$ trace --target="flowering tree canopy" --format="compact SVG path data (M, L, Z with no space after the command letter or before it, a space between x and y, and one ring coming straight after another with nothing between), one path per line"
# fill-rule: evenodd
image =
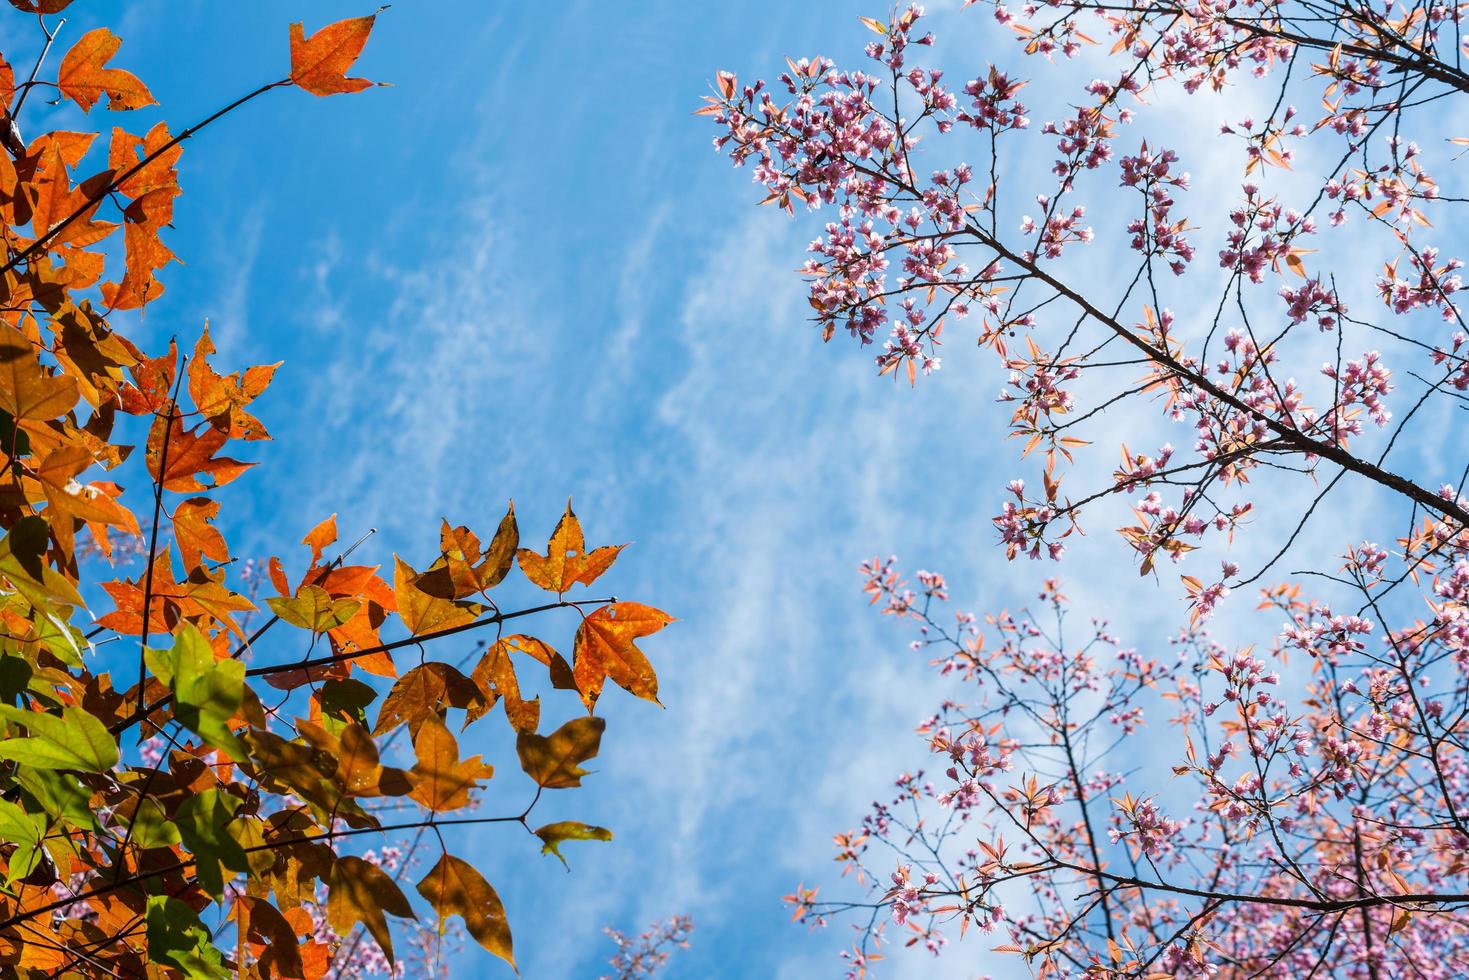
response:
M1047 580L1034 607L1008 614L947 613L944 577L923 571L909 590L890 559L864 564L867 591L884 612L915 623L917 647L962 688L921 726L936 773L911 772L839 845L839 857L873 892L839 900L802 887L790 897L801 919L858 913L861 939L847 955L854 976L868 971L886 920L933 950L977 927L1039 975L1452 977L1469 970L1469 731L1469 514L1462 447L1453 434L1469 380L1455 243L1455 162L1468 138L1452 130L1469 77L1461 67L1460 7L1436 2L1062 2L966 5L936 37L918 6L862 21L870 42L857 65L802 57L769 86L721 72L702 112L718 127L716 146L751 171L767 203L825 218L803 268L818 329L876 347L876 370L914 382L939 370L942 342L976 342L997 359L1021 459L992 519L1008 557L1056 561L1088 520L1121 517L1120 538L1144 577L1178 565L1187 625L1135 649L1100 619L1076 623L1059 583ZM1226 645L1208 632L1228 592L1255 586L1277 627L1252 645ZM1215 173L1204 193L1191 189L1190 166ZM1285 554L1308 567L1281 574Z

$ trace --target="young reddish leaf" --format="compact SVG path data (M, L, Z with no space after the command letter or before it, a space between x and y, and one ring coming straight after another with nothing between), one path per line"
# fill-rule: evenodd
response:
M566 592L573 584L590 585L613 564L624 545L600 547L586 554L583 531L568 499L566 511L554 530L548 542L546 555L541 555L528 549L518 549L517 554L521 568L529 579L542 589L559 594Z
M410 797L434 812L452 811L468 805L470 801L469 791L476 786L478 780L493 776L493 767L482 763L479 754L460 761L457 741L437 716L432 715L424 719L413 742L417 761L407 775L412 788Z
M200 565L202 557L207 557L216 562L222 563L230 561L227 543L219 530L210 523L219 513L220 503L207 497L192 497L177 505L172 516L175 537L185 569L190 570Z
M114 110L134 110L156 103L139 78L124 70L104 67L120 47L121 40L106 28L97 28L84 35L68 52L61 62L58 77L58 86L62 95L75 101L86 112L106 94L109 100L108 108Z
M289 597L292 593L282 565L278 557L272 556L267 563L268 575L272 584L283 597Z
M357 856L343 856L336 859L331 870L327 903L328 924L340 935L347 935L358 922L363 924L390 962L394 962L390 931L384 913L404 918L417 918L407 899L389 875L380 868Z
M375 15L341 20L326 26L306 38L302 22L290 25L291 83L318 96L360 91L375 84L363 78L348 78L345 74L359 57L373 26Z
M446 852L418 886L419 893L434 909L441 920L455 914L462 916L469 934L486 949L515 967L511 934L504 908L496 892L472 866Z
M657 678L652 666L634 641L638 638L653 634L675 620L659 609L637 603L623 602L603 606L584 619L577 632L573 654L573 672L585 705L591 712L607 677L632 694L657 703Z
M359 669L378 676L396 678L398 674L391 651L378 649L381 643L380 627L386 620L388 608L375 599L368 598L351 619L328 634L334 650L343 654L356 651L376 650L370 654L354 656L350 662L352 669Z
M312 549L311 565L315 566L319 563L323 550L337 541L338 533L335 519L337 514L333 514L317 525L303 538L302 543Z
M542 855L553 854L570 870L564 857L559 849L559 845L567 841L610 841L614 838L612 832L606 828L590 825L577 821L561 821L543 826L534 832L543 842Z
M533 733L521 733L517 739L517 751L523 770L542 787L553 789L578 787L582 776L589 774L579 764L597 755L605 725L605 719L586 717L570 720L549 736L540 736Z
M253 610L255 606L247 599L225 587L223 570L212 573L197 568L182 582L175 581L172 573L169 547L164 547L153 564L149 631L163 633L171 632L178 618L204 619L219 623L240 638L245 637L231 614ZM100 586L113 598L117 610L98 619L98 625L130 635L141 634L143 625L142 614L146 575L140 575L136 581L104 581Z
M155 358L139 357L139 361L128 369L133 379L132 385L124 385L121 390L121 410L130 414L142 415L165 411L170 402L178 365L177 343L171 340L168 354Z

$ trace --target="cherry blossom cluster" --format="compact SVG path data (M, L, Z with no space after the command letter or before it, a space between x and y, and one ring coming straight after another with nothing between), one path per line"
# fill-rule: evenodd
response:
M1406 256L1406 275L1398 273L1398 262L1390 263L1378 282L1378 290L1384 302L1394 313L1405 314L1420 309L1435 309L1445 321L1459 321L1458 307L1450 298L1464 286L1458 271L1464 264L1462 260L1453 257L1440 263L1438 249L1434 247L1425 247L1420 250L1409 250Z
M1083 224L1085 208L1077 205L1067 213L1047 213L1040 226L1030 215L1024 216L1020 224L1020 232L1027 237L1035 236L1039 228L1037 248L1025 250L1024 257L1032 262L1039 254L1049 258L1058 258L1068 245L1090 243L1094 237L1093 229ZM1048 199L1043 194L1037 200L1043 210L1050 212Z
M1316 232L1316 222L1311 216L1283 207L1277 200L1263 197L1259 187L1251 182L1242 186L1244 202L1229 212L1229 220L1235 227L1226 235L1226 245L1219 253L1219 266L1243 274L1253 283L1262 283L1268 271L1277 270L1295 254L1297 238Z
M1127 230L1131 236L1131 248L1148 256L1166 259L1175 275L1182 275L1194 255L1194 248L1183 233L1187 224L1185 219L1173 220L1174 191L1188 189L1190 177L1186 172L1173 172L1173 166L1179 159L1173 150L1152 151L1144 141L1138 154L1121 157L1120 162L1122 186L1137 188L1142 193L1144 214L1129 223Z
M1166 817L1154 799L1134 801L1126 796L1111 816L1108 838L1113 843L1125 842L1135 855L1144 855L1150 858L1161 857L1173 850L1173 841L1187 827L1187 821Z
M1319 330L1323 332L1333 330L1339 317L1347 311L1335 290L1324 284L1319 275L1294 288L1282 286L1279 291L1286 304L1286 314L1293 325L1314 317Z
M689 948L694 925L692 918L680 914L652 924L646 931L632 937L608 926L604 931L616 947L616 952L609 962L613 972L602 976L601 980L645 980L666 966L675 950Z
M964 93L972 99L969 108L955 113L955 120L977 129L994 131L1019 130L1029 127L1026 106L1015 97L1025 83L1011 78L991 64L985 74L966 83Z
M1382 362L1382 355L1376 351L1369 351L1361 359L1348 362L1340 371L1332 364L1323 365L1320 373L1336 382L1337 395L1334 406L1321 421L1330 431L1330 438L1338 444L1345 445L1348 437L1362 433L1358 404L1379 427L1386 426L1392 415L1384 405L1385 396L1395 387L1390 381L1391 372Z

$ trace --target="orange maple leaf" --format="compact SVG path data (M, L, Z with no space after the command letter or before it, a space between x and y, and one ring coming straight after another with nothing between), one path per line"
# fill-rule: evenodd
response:
M229 553L226 541L220 531L210 523L219 513L220 503L207 497L193 497L185 500L177 505L172 516L175 537L185 569L189 571L200 565L204 556L221 563L229 561Z
M211 425L226 432L229 437L250 441L270 439L264 425L244 409L267 388L280 363L250 367L244 371L221 377L206 360L215 350L206 325L196 345L194 356L188 367L189 393L196 407Z
M106 28L97 28L84 35L68 52L61 62L58 78L58 86L63 96L72 99L86 112L106 94L108 98L108 108L114 110L130 110L156 104L146 86L133 74L124 70L104 67L120 47L121 40Z
M471 791L479 780L493 775L493 767L482 762L478 755L460 761L457 741L442 722L434 715L424 720L414 740L414 746L417 762L407 776L413 787L409 797L435 812L451 811L469 805Z
M560 594L565 592L574 584L590 585L611 566L625 545L604 546L586 553L582 528L568 500L566 511L554 530L548 542L546 555L541 555L528 549L518 549L517 556L522 570L530 580L544 590Z
M46 518L57 541L67 555L73 554L75 528L78 521L89 524L116 527L135 535L140 533L135 516L103 490L80 484L75 478L93 464L93 454L83 446L73 445L57 448L47 455L35 473L48 504Z
M79 390L75 378L62 374L54 375L47 372L39 362L35 346L23 334L11 327L0 325L0 410L7 412L18 422L23 420L46 421L67 413L79 400Z
M318 96L356 92L372 86L374 82L361 78L347 78L345 73L359 57L375 21L375 15L343 20L323 27L308 38L304 36L303 24L298 22L290 26L291 82L301 88Z
M324 549L332 544L337 540L338 534L336 523L336 513L332 515L318 524L303 538L302 543L312 549L312 558L311 563L313 567L319 563Z
M168 491L200 491L223 485L235 479L254 464L214 455L228 439L227 433L204 425L190 431L177 417L165 428L166 417L161 416L156 419L149 436L146 453L148 472ZM203 482L198 478L200 474L208 476L213 484ZM165 454L165 432L167 432L167 449Z
M669 614L652 607L630 601L604 605L584 619L575 637L572 668L578 689L589 712L593 709L607 677L637 697L658 703L656 673L634 640L657 632L675 620Z

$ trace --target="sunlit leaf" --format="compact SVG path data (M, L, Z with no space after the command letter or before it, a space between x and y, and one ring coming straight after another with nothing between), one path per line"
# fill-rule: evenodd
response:
M352 599L335 599L323 589L314 585L303 585L293 598L268 597L266 603L282 621L317 634L324 633L348 622L357 612L361 605L359 601Z
M560 844L569 841L611 841L614 837L610 830L576 821L561 821L540 827L535 833L543 842L542 854L554 854L567 867L566 859L559 849Z
M63 57L58 76L58 86L62 95L75 101L84 111L88 110L106 94L109 108L113 110L131 110L154 104L155 100L140 80L125 70L105 67L106 63L115 55L122 41L105 27L95 29L82 36Z
M634 641L657 632L673 621L673 617L653 607L631 602L618 602L601 607L584 619L576 635L572 667L577 686L589 711L593 708L607 678L638 697L657 703L657 677L650 663Z
M442 919L455 915L461 916L469 933L484 948L515 967L511 933L503 905L495 891L477 870L460 859L445 853L418 886L418 891Z
M202 634L191 624L186 624L176 633L174 646L168 651L148 650L146 654L148 667L174 694L174 716L181 723L199 735L209 744L225 751L237 761L246 758L245 750L233 732L230 721L240 709L244 699L245 664L233 659L217 660L212 648Z
M0 705L0 716L12 724L25 726L30 735L0 739L0 758L9 759L24 765L48 769L69 769L90 772L106 772L117 764L119 757L116 741L98 719L79 706L65 708L59 715L21 709L8 705Z
M546 554L542 555L528 549L518 549L517 555L521 568L529 579L544 590L560 594L565 592L575 584L589 585L609 568L625 545L599 547L590 552L586 551L582 528L568 501L565 513L556 526L548 542Z
M381 706L373 735L382 735L401 724L408 723L411 734L416 736L419 727L426 718L435 717L441 710L452 707L472 710L483 703L484 697L478 686L452 666L439 662L430 662L414 668L396 682Z
M542 787L555 789L581 786L580 779L589 773L579 765L597 755L606 720L599 718L584 717L571 720L547 737L531 733L521 733L517 739L517 752L523 770Z
M460 761L457 741L437 717L429 716L420 727L414 741L417 763L408 773L412 798L435 813L459 809L470 804L470 792L480 780L492 777L493 767L482 763L478 755Z
M347 935L355 924L362 923L390 961L393 962L393 949L386 914L407 918L417 918L407 899L389 875L380 868L359 857L349 855L337 858L332 868L328 889L327 912L328 924L340 935Z
M291 82L307 91L320 96L361 91L374 83L362 78L348 78L345 74L357 59L366 43L375 19L375 15L342 20L326 26L306 38L301 22L290 26Z

